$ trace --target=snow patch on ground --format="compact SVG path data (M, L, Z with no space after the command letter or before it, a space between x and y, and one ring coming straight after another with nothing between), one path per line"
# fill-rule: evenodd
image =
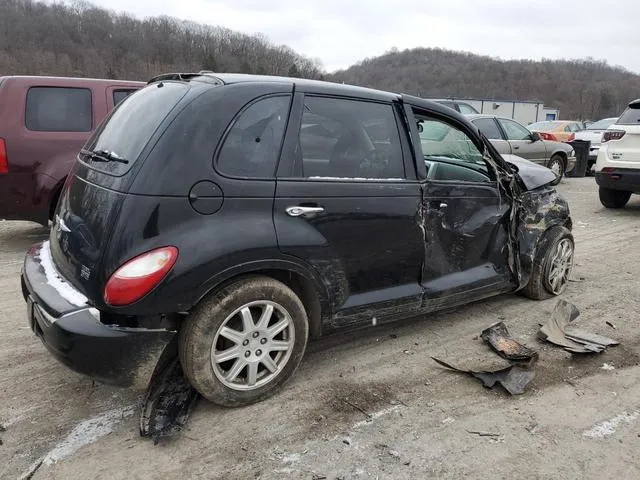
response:
M135 406L127 406L129 407L120 408L109 411L99 416L85 421L77 425L62 442L61 442L44 457L43 463L47 465L53 464L74 454L77 450L86 445L93 443L100 438L112 432L114 428L121 420L132 415L135 410Z
M39 254L40 261L44 271L48 284L52 287L66 300L73 305L81 307L88 304L88 299L81 293L60 276L54 264L52 259L49 241L45 241L42 245Z
M623 423L629 424L636 420L640 415L640 411L635 411L630 413L624 412L610 419L597 424L590 429L584 432L583 436L594 439L607 437L615 433L619 425Z
M604 363L601 368L601 369L609 371L614 370L615 370L615 366L611 364L607 363Z

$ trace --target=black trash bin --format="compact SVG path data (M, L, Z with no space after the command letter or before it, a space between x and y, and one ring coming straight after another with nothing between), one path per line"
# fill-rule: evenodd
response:
M573 140L575 141L568 142L574 149L576 157L576 164L574 168L570 171L566 173L566 176L571 177L583 177L586 175L587 171L589 156L591 142L583 140Z

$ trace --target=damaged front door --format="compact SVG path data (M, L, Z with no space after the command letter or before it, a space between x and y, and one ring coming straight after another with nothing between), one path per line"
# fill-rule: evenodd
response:
M422 200L422 215L425 237L425 258L422 281L425 291L423 307L428 310L464 303L513 289L512 276L508 267L507 230L507 217L510 206L506 198L501 197L494 170L483 158L482 140L471 132L465 132L463 124L455 125L451 119L446 121L425 111L414 107L411 111L414 117L409 120L417 122L421 148L427 170L427 178L423 185Z

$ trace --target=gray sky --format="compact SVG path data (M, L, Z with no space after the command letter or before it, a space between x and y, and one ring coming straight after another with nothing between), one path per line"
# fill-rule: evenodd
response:
M275 43L288 45L301 54L320 59L328 71L345 68L362 59L379 55L392 48L437 47L467 51L506 59L521 58L581 58L592 57L640 73L640 38L637 25L640 14L640 0L619 0L608 4L602 0L364 0L93 0L96 4L117 11L126 11L138 17L165 15L229 28L247 33L262 33Z

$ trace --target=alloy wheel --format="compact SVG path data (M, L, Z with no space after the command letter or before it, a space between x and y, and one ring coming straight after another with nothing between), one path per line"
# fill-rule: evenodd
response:
M569 280L569 276L573 266L573 257L574 251L573 244L570 239L564 237L557 245L552 257L547 281L552 293L558 296L564 290Z
M226 386L235 390L254 390L272 381L285 367L291 355L295 340L295 328L290 315L285 308L274 302L262 300L248 303L240 307L230 314L220 326L215 336L211 351L211 363L216 377Z

